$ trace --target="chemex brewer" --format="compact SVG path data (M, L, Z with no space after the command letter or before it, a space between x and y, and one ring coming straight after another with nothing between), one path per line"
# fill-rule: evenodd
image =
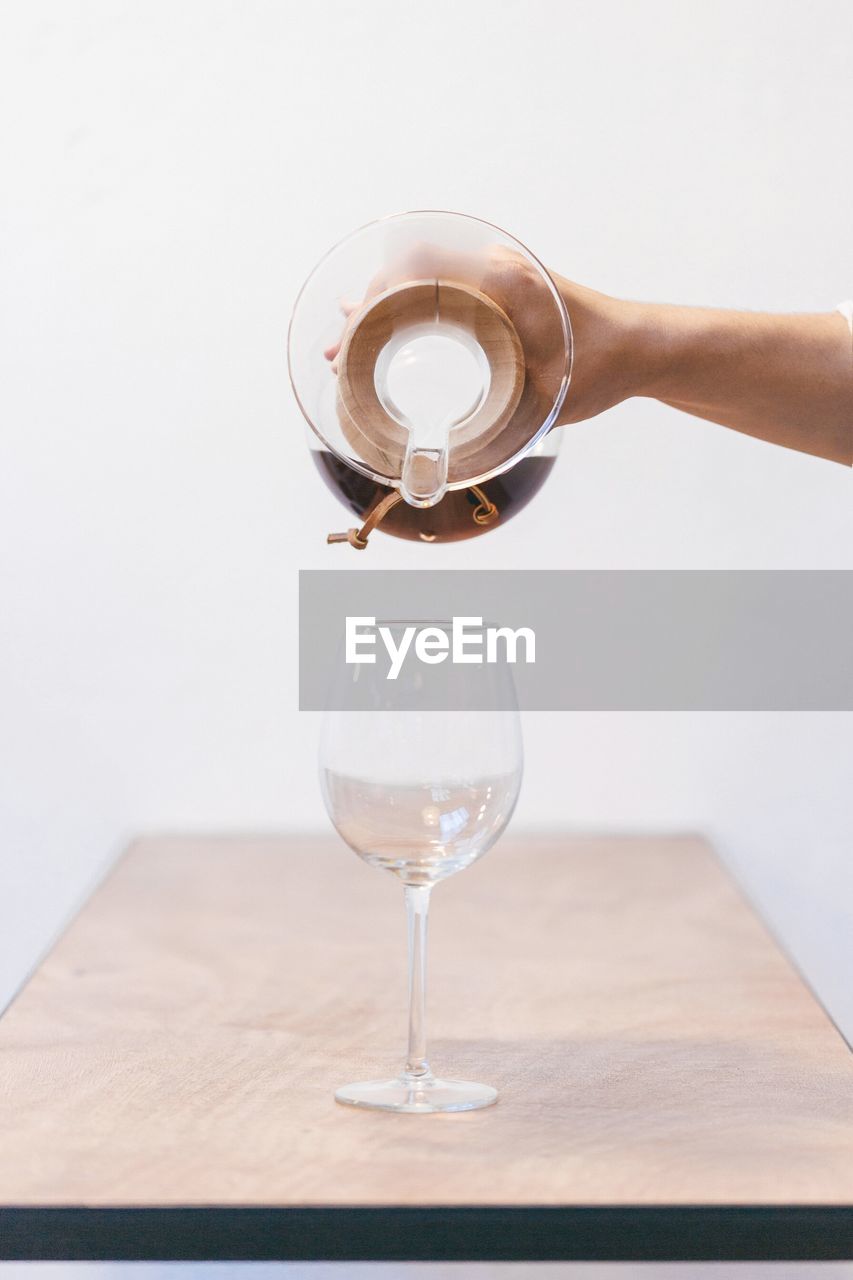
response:
M298 295L290 325L288 355L293 391L309 424L313 457L326 484L359 519L359 525L327 539L363 549L373 528L411 540L437 542L467 539L499 525L523 508L547 479L559 446L559 433L549 434L567 394L572 364L571 326L563 300L547 271L519 241L492 225L469 216L440 212L413 212L373 222L336 245L315 268Z

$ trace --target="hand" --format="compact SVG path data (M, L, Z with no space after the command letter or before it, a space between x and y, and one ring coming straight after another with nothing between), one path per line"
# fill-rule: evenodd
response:
M514 326L526 354L528 379L547 416L563 372L565 351L562 329L557 321L553 299L539 272L523 256L499 245L478 256L442 251L424 244L372 280L361 301L343 300L340 306L346 322L338 339L323 352L337 373L337 358L349 327L366 302L398 284L433 277L470 285L488 295L506 314ZM579 421L611 406L631 393L627 376L626 345L618 302L554 276L569 311L574 335L575 354L571 386L558 421L564 423Z

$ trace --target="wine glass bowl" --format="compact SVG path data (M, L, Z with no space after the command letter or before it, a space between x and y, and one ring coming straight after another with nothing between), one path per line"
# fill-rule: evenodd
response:
M518 796L521 774L506 762L504 772L479 773L458 767L448 773L430 751L435 730L443 735L447 717L457 713L391 712L400 721L396 738L407 742L407 756L413 748L424 751L426 763L408 775L384 782L362 775L370 771L343 773L328 767L321 768L321 787L328 814L342 839L369 865L394 872L406 885L430 885L471 865L495 843L509 821ZM348 713L350 724L328 719L326 733L328 755L339 754L327 739L334 734L357 738L359 747L370 746L372 721L365 726L362 717L379 717L383 712ZM512 726L495 723L498 716L513 720L510 712L488 714L488 725L476 726L482 731L512 734ZM422 716L439 717L435 725L424 725ZM403 773L396 760L391 773Z

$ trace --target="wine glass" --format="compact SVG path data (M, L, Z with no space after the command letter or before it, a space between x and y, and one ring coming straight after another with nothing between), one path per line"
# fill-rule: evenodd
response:
M521 730L511 671L507 664L466 668L465 688L476 689L476 698L460 696L454 710L428 709L429 682L409 681L407 688L387 680L381 664L339 667L322 728L320 752L321 788L328 813L341 838L369 864L393 873L403 882L408 921L409 998L408 1052L399 1077L346 1085L336 1092L337 1102L368 1108L417 1113L472 1110L494 1104L498 1092L489 1085L434 1076L427 1060L425 1006L428 909L433 885L470 865L495 843L510 820L519 792L523 766ZM416 623L383 623L393 634ZM413 686L423 689L423 698L411 700Z

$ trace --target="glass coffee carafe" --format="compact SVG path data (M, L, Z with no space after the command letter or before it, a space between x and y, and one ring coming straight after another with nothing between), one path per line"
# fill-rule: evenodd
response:
M363 549L373 528L415 541L440 542L467 539L496 527L520 511L541 487L554 464L560 434L549 434L567 393L572 361L571 327L564 303L551 277L523 245L492 225L464 215L418 211L374 222L344 240L317 265L296 300L287 351L293 390L310 427L311 454L324 481L358 519L357 526L327 539Z

